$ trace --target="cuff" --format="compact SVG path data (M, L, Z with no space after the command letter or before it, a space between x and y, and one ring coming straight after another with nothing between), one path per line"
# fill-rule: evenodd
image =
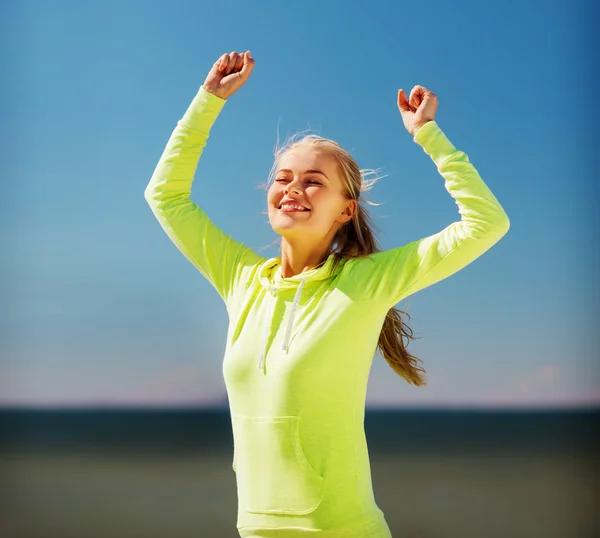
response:
M204 124L214 122L227 101L207 91L201 86L182 118L182 122L193 127L197 127L201 121Z
M456 151L456 149L433 119L423 125L416 133L413 138L414 142L422 146L423 150L437 163L442 158Z

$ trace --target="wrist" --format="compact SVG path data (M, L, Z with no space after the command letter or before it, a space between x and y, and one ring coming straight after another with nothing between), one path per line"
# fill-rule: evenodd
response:
M415 125L411 134L414 137L422 127L431 121L433 120L428 120L424 122L422 122L420 123Z
M227 100L228 96L222 91L220 91L216 88L203 84L202 87L205 91L220 98L220 99Z

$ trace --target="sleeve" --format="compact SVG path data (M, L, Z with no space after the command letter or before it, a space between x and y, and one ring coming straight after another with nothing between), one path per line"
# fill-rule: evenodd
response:
M172 133L144 193L145 198L158 221L172 242L212 285L227 305L246 267L256 262L260 257L249 248L229 236L213 223L204 211L190 200L192 183L197 166L211 128L226 101L208 92L201 86L192 102Z
M405 298L452 275L472 262L487 251L508 232L510 224L507 214L481 177L464 152L456 149L444 134L435 121L429 121L418 130L413 138L433 160L439 172L445 180L445 188L454 199L461 218L441 231L399 247L377 252L365 258L355 259L349 271L353 289L360 290L359 299L380 301L389 309Z

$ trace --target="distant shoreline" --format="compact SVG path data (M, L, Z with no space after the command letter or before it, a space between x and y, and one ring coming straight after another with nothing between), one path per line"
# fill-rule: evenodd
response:
M0 452L146 452L156 454L206 453L231 450L233 446L230 410L226 407L206 409L134 409L130 408L108 409L0 409ZM597 451L596 438L600 423L600 409L517 410L481 409L458 410L406 409L366 409L364 427L370 451L380 453L502 453L513 452L534 454Z

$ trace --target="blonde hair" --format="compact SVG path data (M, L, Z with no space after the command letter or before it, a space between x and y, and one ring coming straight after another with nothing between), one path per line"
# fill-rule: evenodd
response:
M355 199L358 203L357 210L351 219L338 230L330 246L330 254L334 254L333 269L343 260L364 257L381 250L372 229L376 228L363 204L378 205L363 198L362 194L370 190L373 185L385 175L379 175L377 170L367 169L360 169L355 159L335 141L317 135L300 132L293 135L281 146L277 143L274 150L274 160L267 183L260 186L264 189L268 189L277 171L282 156L288 151L301 146L307 146L327 152L335 157L339 165L339 171L343 186L343 195L348 199ZM410 314L392 307L386 315L378 342L378 347L391 368L399 375L415 386L426 386L425 370L419 365L422 361L408 352L406 347L411 339L416 339L411 328L402 321L401 313L410 318ZM281 243L281 237L273 243Z

